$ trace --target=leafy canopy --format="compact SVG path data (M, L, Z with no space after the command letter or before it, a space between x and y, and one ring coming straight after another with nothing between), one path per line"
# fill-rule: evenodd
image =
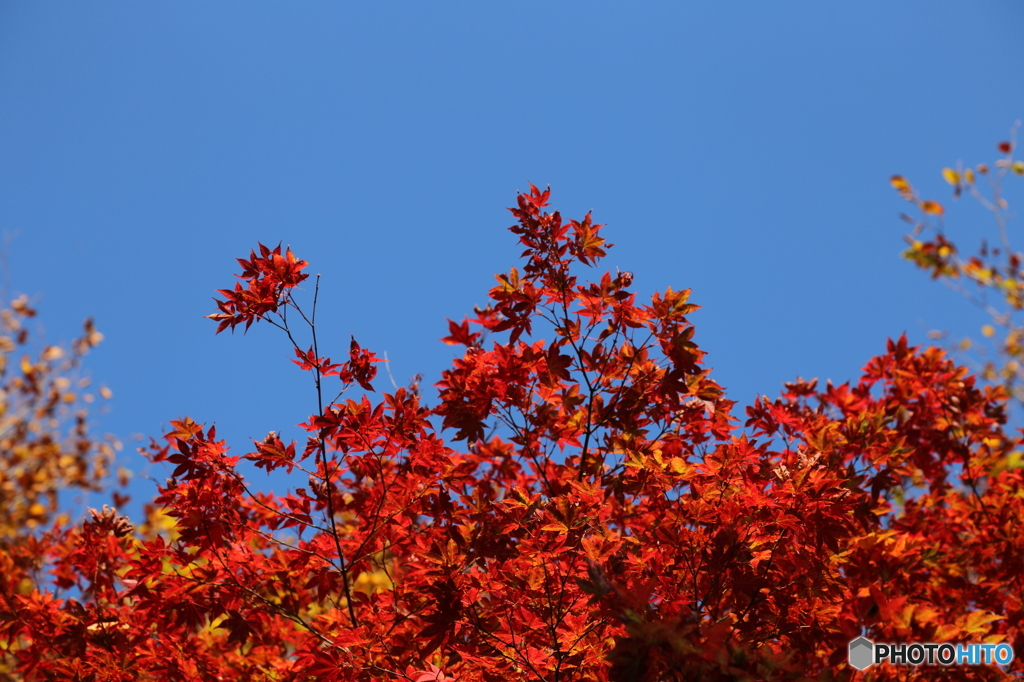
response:
M273 431L236 456L214 430L183 417L147 454L174 469L138 528L109 508L76 527L52 530L35 549L48 574L27 592L6 572L0 578L0 641L7 670L21 679L170 680L751 680L850 680L846 644L863 633L878 641L1019 641L1024 595L1020 526L1024 513L1022 469L1000 466L1017 441L1004 432L1006 392L981 384L937 348L913 348L901 337L867 363L858 381L837 386L796 379L777 399L758 398L741 424L694 340L689 290L665 290L639 302L628 272L581 278L610 248L590 216L568 221L548 209L549 193L531 186L512 210L524 263L498 276L488 305L449 327L445 342L463 349L437 385L437 407L424 407L415 384L371 397L379 358L352 339L347 356L335 363L317 347L315 314L296 299L307 263L289 251L260 245L241 265L238 283L217 300L217 332L261 322L284 330L298 367L310 376L321 407L304 422L305 442L285 442ZM879 667L864 679L997 679L996 668L904 669ZM237 470L242 460L293 477L287 494L259 493Z

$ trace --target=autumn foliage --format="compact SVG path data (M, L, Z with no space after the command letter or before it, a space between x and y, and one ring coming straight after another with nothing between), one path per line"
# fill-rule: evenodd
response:
M24 295L12 301L9 307L0 311L0 501L0 543L14 542L25 538L32 530L48 524L57 510L59 492L71 490L92 491L100 490L114 458L115 442L92 439L87 426L88 404L96 400L86 377L74 376L84 356L103 339L90 320L85 322L83 335L66 348L54 344L33 349L28 324L37 314ZM110 394L107 388L100 388L102 398Z
M1024 253L1015 249L1009 224L1013 216L1008 199L1008 181L1024 176L1024 161L1016 157L1018 121L1009 140L998 143L999 157L994 162L943 168L942 177L951 188L953 201L967 195L991 215L996 230L981 240L978 249L965 256L944 225L946 208L937 201L922 199L905 177L895 175L890 182L904 199L916 206L916 216L903 216L913 227L904 257L932 276L951 285L990 316L991 323L983 325L981 333L992 342L976 345L968 338L958 344L961 351L979 351L979 372L986 380L1003 385L1018 402L1024 403L1024 262Z
M12 679L143 680L545 680L698 680L1003 679L996 667L850 669L846 644L861 633L883 642L1012 642L1019 660L1024 597L1024 470L1006 465L1018 439L1004 431L1006 391L979 383L937 348L911 348L904 338L889 342L857 381L837 386L796 379L777 399L759 398L741 420L712 376L694 339L689 290L659 292L639 303L628 272L584 277L610 247L588 215L578 222L547 211L549 192L530 187L512 211L524 263L498 276L487 306L450 325L444 341L460 349L429 408L416 386L375 394L378 357L352 340L346 356L332 362L316 345L315 313L297 300L307 264L288 250L262 246L240 262L239 284L219 292L217 332L259 322L279 326L292 343L296 366L310 375L321 408L304 422L306 442L285 442L272 431L243 454L231 454L216 432L185 417L147 451L153 462L166 462L171 474L138 527L107 508L75 527L53 529L39 545L36 590L22 590L5 574L0 580L0 641ZM287 494L259 493L237 470L243 460L295 480Z

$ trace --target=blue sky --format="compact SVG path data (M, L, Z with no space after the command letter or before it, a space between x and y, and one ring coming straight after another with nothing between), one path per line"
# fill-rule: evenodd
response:
M399 384L422 372L431 384L450 360L445 318L459 319L485 300L495 273L516 265L520 251L507 228L516 191L551 184L555 206L576 219L590 209L615 246L602 266L634 271L637 292L690 287L701 310L692 317L716 378L741 405L799 375L845 381L900 332L921 343L930 328L975 335L983 315L901 259L904 206L886 180L902 172L933 199L948 200L942 166L992 160L1015 120L1024 116L1024 6L1009 0L973 3L916 0L897 3L746 2L146 3L0 3L0 231L8 235L9 287L33 297L48 341L67 341L91 315L107 339L88 361L90 375L115 393L97 428L124 440L128 465L161 480L167 474L132 457L133 435L156 436L171 418L215 422L237 452L272 429L299 436L294 426L316 407L307 376L288 362L288 342L270 327L214 337L212 294L234 282L235 260L257 244L285 242L321 274L321 347L343 356L349 334L377 353L387 352ZM983 214L961 203L947 213L951 235L993 230Z

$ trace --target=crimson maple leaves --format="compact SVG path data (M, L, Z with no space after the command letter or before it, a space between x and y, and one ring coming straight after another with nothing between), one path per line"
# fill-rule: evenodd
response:
M228 328L233 329L244 322L246 331L255 321L264 319L268 314L277 312L280 306L287 301L286 294L309 277L301 272L309 263L297 259L289 248L283 256L280 245L272 250L260 243L260 257L253 250L248 260L237 258L244 272L237 276L248 284L244 288L239 281L233 290L218 290L225 297L224 301L216 301L220 312L207 317L218 322L217 334Z
M426 407L414 386L373 399L351 392L371 389L378 358L352 341L347 362L334 363L318 351L313 323L294 296L306 262L261 245L242 265L241 281L218 302L218 331L263 320L285 329L300 368L311 374L322 407L305 422L306 444L286 443L273 431L245 455L231 456L214 431L184 418L149 455L174 467L146 522L134 532L110 511L78 529L53 534L43 552L63 596L5 583L0 631L9 667L25 678L367 680L714 680L853 679L845 659L847 642L866 632L886 641L1018 640L1022 620L1021 547L1014 525L1022 517L1021 469L997 466L1016 441L1004 433L1004 393L981 387L939 351L913 349L901 338L868 364L858 384L818 388L814 381L790 383L779 400L758 399L741 426L695 345L688 290L660 292L638 305L630 272L580 280L609 248L591 217L569 222L546 209L550 194L531 187L512 211L526 264L499 276L487 306L462 322L451 322L445 342L466 348L440 379L437 405ZM242 460L298 477L291 493L255 492L236 469ZM287 311L314 331L312 345L299 346ZM961 669L956 679L994 679L995 669ZM899 669L878 669L872 679L896 679Z

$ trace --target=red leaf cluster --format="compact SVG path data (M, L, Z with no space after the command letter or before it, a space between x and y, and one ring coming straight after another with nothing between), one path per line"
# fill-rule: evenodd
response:
M866 365L858 382L819 388L816 381L795 381L776 399L758 398L741 427L696 344L688 290L660 292L638 304L629 272L580 281L578 269L596 264L607 247L589 216L578 223L544 211L550 193L531 187L512 210L526 265L499 276L488 306L461 323L451 322L445 342L466 347L439 381L437 406L423 406L416 391L323 400L323 377L339 375L343 386L370 389L378 358L352 341L348 363L333 364L312 345L295 351L298 366L311 374L323 407L302 425L310 435L302 452L272 432L243 457L262 468L300 474L293 491L280 495L254 492L215 433L185 418L148 451L152 459L175 467L146 519L133 533L109 511L80 527L54 531L33 550L52 576L50 587L5 574L0 599L0 636L8 668L23 679L300 680L614 680L854 680L846 661L847 642L863 634L884 642L1019 641L1024 614L1024 551L1018 528L1024 516L1024 469L1005 464L1019 441L1005 432L1005 393L981 386L939 350L911 348L902 337ZM271 315L305 263L261 247L262 257L242 262L248 285L220 303L219 329ZM997 668L878 668L870 679L997 679Z
M234 289L217 290L226 300L214 299L220 312L206 317L219 322L217 333L244 323L246 332L255 321L263 319L269 313L276 312L285 301L285 294L309 277L301 272L309 263L295 257L289 248L282 256L280 244L273 250L259 243L260 256L252 250L249 259L237 259L243 270L237 277L247 283L236 282Z

